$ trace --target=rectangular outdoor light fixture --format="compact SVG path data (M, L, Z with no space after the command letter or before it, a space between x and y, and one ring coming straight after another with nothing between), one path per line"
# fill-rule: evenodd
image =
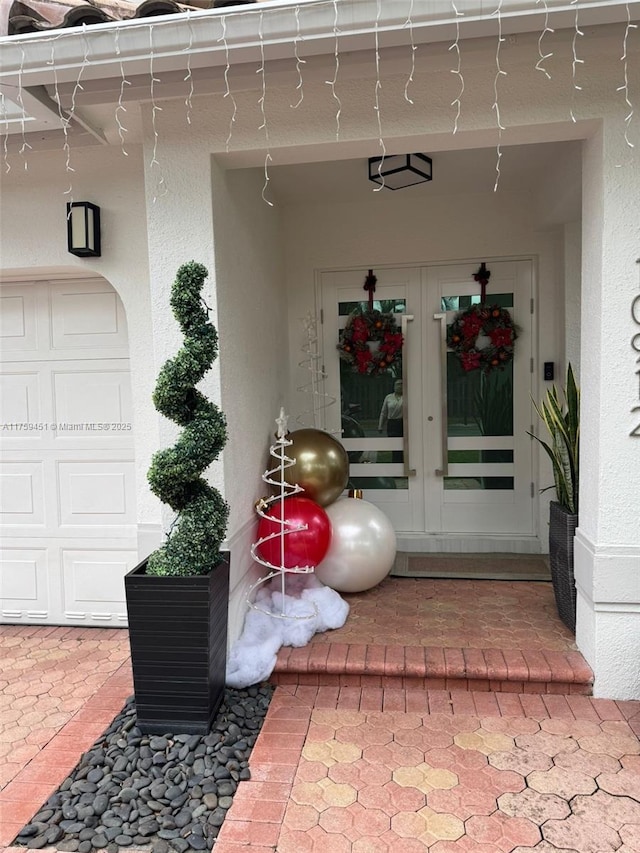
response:
M67 229L68 251L73 254L80 257L101 257L100 230L100 208L92 203L83 201L67 203Z
M369 170L369 179L374 182L391 190L395 190L432 180L432 161L430 157L419 153L396 155L369 158L368 162Z

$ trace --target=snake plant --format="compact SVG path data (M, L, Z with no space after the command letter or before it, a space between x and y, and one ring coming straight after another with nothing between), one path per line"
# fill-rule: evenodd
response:
M534 406L549 434L549 443L538 436L528 433L541 444L552 462L555 485L541 491L555 487L558 502L569 513L578 515L579 469L579 439L580 391L575 379L571 365L568 364L565 387L559 392L555 385L547 392L539 407L534 401Z

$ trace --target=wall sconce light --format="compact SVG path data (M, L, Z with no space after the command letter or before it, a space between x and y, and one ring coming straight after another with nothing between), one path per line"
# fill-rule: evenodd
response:
M80 257L101 257L100 228L100 208L89 202L73 202L67 204L67 229L68 251L73 254Z
M368 163L370 180L391 190L395 190L432 180L432 161L430 157L419 153L369 158Z

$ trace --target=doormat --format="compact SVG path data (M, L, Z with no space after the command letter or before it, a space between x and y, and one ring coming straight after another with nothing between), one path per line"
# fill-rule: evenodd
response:
M398 552L390 574L395 577L461 579L471 579L545 581L551 581L547 555L491 553L467 554L415 553Z

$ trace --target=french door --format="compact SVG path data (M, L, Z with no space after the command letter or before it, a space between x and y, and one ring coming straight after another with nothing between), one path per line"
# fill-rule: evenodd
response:
M447 539L457 543L454 550L485 550L478 542L485 536L505 541L534 538L535 526L532 475L532 447L529 439L532 341L531 326L532 265L530 261L503 261L490 263L491 279L486 302L508 309L519 329L514 360L502 370L464 372L456 354L446 348L446 328L460 312L480 301L479 286L472 277L478 266L466 264L376 270L377 282L373 307L393 314L404 335L402 355L384 375L361 375L340 359L336 344L352 310L367 307L367 293L362 289L367 270L347 270L322 273L323 345L327 390L340 404L327 408L325 428L340 436L350 456L351 486L364 489L364 497L379 506L390 517L400 537L406 533L416 550L445 550ZM380 412L385 398L400 378L403 386L403 423L400 436L381 433ZM431 536L432 546L423 546Z

